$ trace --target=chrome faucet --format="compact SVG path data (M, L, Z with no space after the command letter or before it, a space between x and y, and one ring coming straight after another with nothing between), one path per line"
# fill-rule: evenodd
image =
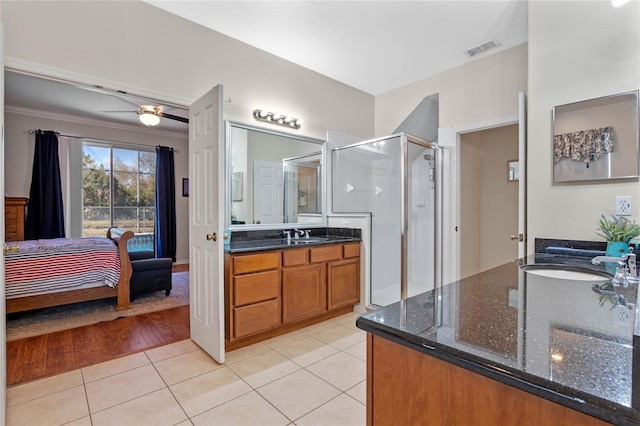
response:
M310 236L310 230L304 230L305 237L307 240Z
M282 231L284 236L286 237L287 241L287 243L290 243L291 239L291 235L289 230L286 230Z
M592 259L591 262L594 265L598 265L603 262L610 263L617 263L626 258L626 254L623 254L623 257L601 256L597 256Z
M305 231L296 229L294 229L294 239L299 239L300 237L305 235Z
M623 254L621 257L597 256L592 259L592 264L597 265L603 262L613 263L617 264L614 277L611 281L613 285L621 285L626 288L630 282L638 282L638 271L636 263L636 257L635 253L632 252Z

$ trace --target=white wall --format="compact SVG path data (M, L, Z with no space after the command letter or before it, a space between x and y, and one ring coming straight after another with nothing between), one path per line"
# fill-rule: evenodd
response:
M27 132L34 129L54 130L62 134L86 137L118 142L125 142L153 147L160 145L176 148L179 152L174 153L176 185L177 252L177 263L188 263L188 198L181 196L182 178L188 176L188 153L187 136L150 130L143 127L108 127L85 121L73 121L74 117L37 113L8 108L5 112L5 161L4 166L6 196L29 197L35 141L35 136Z
M452 127L491 120L495 118L516 115L518 111L518 93L526 91L527 79L527 44L522 44L488 56L469 61L469 63L378 96L375 100L375 136L383 136L393 132L427 95L439 94L439 127Z
M639 89L640 83L640 2L633 1L620 8L612 8L609 1L531 1L529 7L528 168L528 229L529 251L533 251L534 237L545 237L590 240L598 240L595 232L597 217L614 209L615 195L632 195L632 216L637 219L640 211L640 197L638 179L628 180L557 184L552 183L552 128L551 111L554 106Z
M59 71L67 77L75 76L76 80L101 83L106 87L113 87L187 105L219 83L224 87L225 111L225 118L250 124L257 124L251 113L254 109L261 108L288 114L303 120L302 128L294 133L324 139L328 129L365 137L373 136L373 97L365 93L235 40L140 1L113 2L109 1L43 1L15 2L1 2L3 22L5 26L7 66L31 66L35 63L43 66L45 72ZM274 129L282 130L280 126L270 125ZM265 123L260 123L260 127L270 127Z

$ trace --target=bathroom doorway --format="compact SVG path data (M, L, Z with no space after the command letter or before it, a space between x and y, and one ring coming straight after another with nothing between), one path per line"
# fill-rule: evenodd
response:
M459 278L464 278L514 260L518 258L518 240L511 240L511 235L518 235L518 217L519 177L518 160L519 154L518 123L508 125L461 134L459 145L459 209L460 273Z

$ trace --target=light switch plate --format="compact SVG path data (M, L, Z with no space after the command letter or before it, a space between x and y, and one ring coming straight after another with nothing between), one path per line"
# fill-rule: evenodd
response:
M615 207L615 214L620 215L631 215L631 196L616 196Z

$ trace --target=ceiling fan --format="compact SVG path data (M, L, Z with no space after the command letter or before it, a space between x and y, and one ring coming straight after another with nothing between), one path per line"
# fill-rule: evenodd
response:
M189 123L189 119L175 115L166 113L162 111L161 107L157 106L149 105L139 105L137 113L141 122L147 126L150 127L157 125L160 121L160 118L165 118L174 120L185 123Z
M141 122L148 127L152 127L159 124L161 118L165 118L184 123L189 123L189 119L180 115L170 114L163 110L170 109L187 110L176 106L154 105L151 100L138 97L122 91L116 91L116 93L107 92L107 94L138 108L135 110L128 110L102 111L106 113L133 113L137 114ZM106 92L102 87L93 89L104 93Z

